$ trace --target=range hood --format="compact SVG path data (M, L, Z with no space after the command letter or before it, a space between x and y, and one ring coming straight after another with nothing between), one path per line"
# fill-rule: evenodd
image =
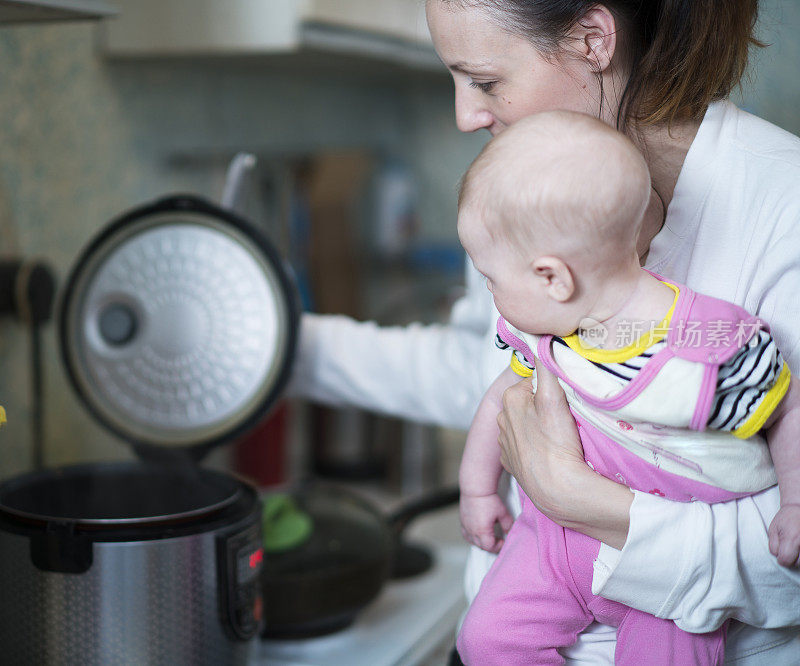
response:
M121 16L102 25L100 48L110 58L259 56L280 54L293 55L310 52L359 56L393 62L415 68L430 68L441 72L441 65L433 48L426 24L423 0L116 0Z
M0 25L64 21L94 20L117 14L116 10L100 1L94 0L0 0Z

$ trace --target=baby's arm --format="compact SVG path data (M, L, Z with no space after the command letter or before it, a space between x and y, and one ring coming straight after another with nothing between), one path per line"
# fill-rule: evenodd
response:
M499 523L504 532L508 532L514 521L497 492L498 483L502 470L498 440L499 431L497 418L502 409L502 399L504 390L519 380L519 376L507 367L489 387L480 403L468 433L459 472L460 500L460 512L463 536L468 542L490 552L499 552L504 540L495 536L495 524Z
M792 376L787 392L765 424L767 439L778 479L780 498L780 508L769 528L769 546L771 553L777 557L779 563L784 566L797 566L800 555L800 386L796 377Z

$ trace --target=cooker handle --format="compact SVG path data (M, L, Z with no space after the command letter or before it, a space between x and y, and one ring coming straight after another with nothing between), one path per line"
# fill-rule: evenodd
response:
M74 525L67 523L48 523L46 531L30 536L30 552L32 563L42 571L73 574L83 574L91 568L93 561L93 543L88 537L74 533Z

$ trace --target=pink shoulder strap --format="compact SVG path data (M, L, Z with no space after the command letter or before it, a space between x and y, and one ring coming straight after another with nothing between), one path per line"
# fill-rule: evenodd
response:
M716 366L728 362L761 329L769 330L767 325L759 318L748 313L742 308L732 303L691 291L686 287L680 285L681 291L686 293L686 298L680 299L675 310L666 342L675 355L686 360Z
M677 285L686 297L678 300L667 338L667 346L674 356L690 361L703 364L705 368L697 405L690 426L693 430L703 430L706 426L715 395L719 368L733 358L760 329L769 330L765 322L733 303L695 292L684 285Z

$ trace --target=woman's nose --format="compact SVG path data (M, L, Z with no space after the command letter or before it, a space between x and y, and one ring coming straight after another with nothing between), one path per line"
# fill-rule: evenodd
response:
M474 132L484 128L488 129L494 122L494 118L490 111L486 109L481 98L483 94L479 91L470 89L467 85L466 90L457 85L455 96L455 106L456 124L459 130L463 132Z

